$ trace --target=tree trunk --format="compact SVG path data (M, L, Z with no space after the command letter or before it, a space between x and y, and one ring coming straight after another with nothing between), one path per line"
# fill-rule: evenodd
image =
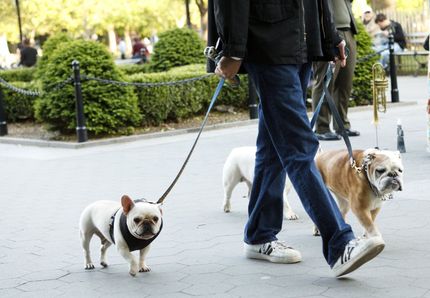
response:
M130 29L127 27L124 32L124 40L126 44L126 56L131 57L132 55L132 42L130 34Z
M108 32L109 50L110 52L115 54L117 50L117 46L116 35L114 30L114 26L113 25L109 25L108 28Z
M207 15L208 9L207 4L205 0L195 0L195 2L198 7L200 14L200 34L202 38L206 40L207 38L207 21L208 23Z
M190 13L190 0L185 0L186 17L186 21L187 27L191 29L192 27Z

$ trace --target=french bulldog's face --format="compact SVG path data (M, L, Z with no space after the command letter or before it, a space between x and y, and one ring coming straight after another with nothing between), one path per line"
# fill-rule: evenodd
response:
M140 202L134 203L131 199L126 196L125 195L122 199L123 210L126 215L127 219L127 225L130 232L135 238L148 240L152 238L157 235L159 231L161 226L162 216L162 212L159 204L155 204L146 202Z
M401 191L403 187L403 166L401 158L399 151L377 150L370 153L374 157L369 167L369 178L372 184L376 186L379 192L384 195L391 193L395 191Z

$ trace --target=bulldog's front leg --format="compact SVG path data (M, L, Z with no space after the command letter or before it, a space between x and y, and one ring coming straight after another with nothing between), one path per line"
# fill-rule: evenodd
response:
M370 237L381 236L380 232L379 231L374 223L370 210L363 210L359 208L352 208L352 210L358 219L365 230L364 236L366 237Z
M129 274L132 276L136 276L136 275L138 271L138 263L136 259L133 255L129 250L127 246L118 245L118 250L119 252L129 264L129 269L130 267Z
M148 272L152 269L150 267L146 265L145 258L147 254L149 251L150 245L149 245L143 249L140 250L139 270L139 272Z

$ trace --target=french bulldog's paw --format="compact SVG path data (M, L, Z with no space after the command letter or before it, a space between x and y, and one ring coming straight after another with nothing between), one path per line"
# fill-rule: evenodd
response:
M289 220L295 220L299 219L299 216L292 211L290 211L285 214L285 218Z
M228 203L224 203L223 206L223 208L224 212L229 213L231 210L231 205L228 201Z
M143 267L139 269L139 272L150 272L151 270L151 268L150 267L145 265L146 266L141 266Z
M136 265L131 265L130 268L129 274L134 277L134 275L135 277L138 271L138 266Z
M85 270L91 270L95 268L95 266L91 263L87 263L85 267Z
M108 265L106 262L102 261L100 264L101 266L105 268L109 266Z

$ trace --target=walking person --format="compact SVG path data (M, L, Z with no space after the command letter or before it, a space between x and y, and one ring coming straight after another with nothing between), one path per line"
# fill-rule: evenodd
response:
M335 45L339 48L341 63L345 65L344 42L335 43L331 29L332 24L326 0L315 0L305 1L305 8L302 1L290 0L267 1L263 0L209 0L209 25L208 44L215 45L218 34L222 43L223 55L214 72L227 79L232 79L242 67L252 79L260 99L256 158L254 179L248 209L249 216L244 233L244 251L246 257L266 260L277 263L293 263L301 261L301 253L277 238L277 234L281 231L283 219L283 191L287 172L308 214L321 231L324 257L337 277L351 272L377 255L385 247L382 238L356 239L349 225L345 223L335 202L326 187L315 165L314 158L318 148L318 141L310 126L303 97L303 82L299 79L307 77L299 75L309 56L313 59L323 58L326 53L332 60Z
M352 130L350 122L348 118L348 106L352 90L352 86L356 61L356 41L354 35L358 33L352 12L350 0L332 0L334 23L339 33L349 49L348 62L345 67L341 67L340 63L336 63L333 76L328 89L332 95L337 109L339 113L347 134L350 137L361 135L358 131ZM341 140L339 133L340 129L336 121L333 121L332 114L327 102L323 102L321 109L316 121L315 130L316 135L319 140ZM313 65L315 83L312 89L312 107L314 111L317 106L323 92L324 78L329 66L329 62L314 62ZM332 121L335 132L332 132L330 126Z

